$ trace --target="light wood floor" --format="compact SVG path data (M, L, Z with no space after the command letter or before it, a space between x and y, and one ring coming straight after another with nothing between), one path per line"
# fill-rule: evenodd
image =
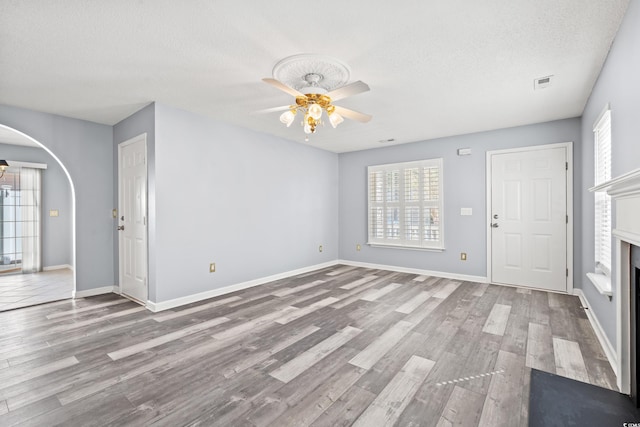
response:
M385 271L337 266L156 314L115 295L60 302L0 313L0 425L67 426L121 425L320 426L353 425L362 426L395 425L409 426L527 426L529 369L533 367L613 389L615 378L577 297Z
M30 274L4 274L0 275L0 311L10 310L59 300L72 298L74 286L73 281L73 272L69 269L60 269Z

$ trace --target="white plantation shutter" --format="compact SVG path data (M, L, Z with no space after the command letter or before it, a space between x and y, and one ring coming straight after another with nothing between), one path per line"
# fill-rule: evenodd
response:
M612 224L611 215L611 203L610 196L605 192L595 192L595 253L596 269L609 276L611 269L611 228ZM610 110L606 110L594 128L595 154L595 185L601 184L611 179L611 115Z
M411 162L374 166L368 167L368 189L369 244L428 249L443 249L442 216L442 158Z

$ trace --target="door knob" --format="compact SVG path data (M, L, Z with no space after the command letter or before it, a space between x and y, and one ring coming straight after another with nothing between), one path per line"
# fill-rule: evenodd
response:
M499 227L498 223L491 223L491 227L493 228L497 228Z
M123 231L125 228L125 226L123 225L119 226L117 228L118 231Z
M498 214L494 214L493 217L494 219L498 219Z

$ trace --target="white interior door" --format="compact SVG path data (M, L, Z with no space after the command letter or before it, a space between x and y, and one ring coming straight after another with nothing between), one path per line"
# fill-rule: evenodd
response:
M119 276L121 293L144 304L147 299L148 292L147 287L147 180L146 154L146 134L119 144L119 160L118 164L119 184L118 228L119 232Z
M491 282L531 287L548 290L567 292L567 264L567 147L533 149L514 152L490 154L491 191L490 204Z

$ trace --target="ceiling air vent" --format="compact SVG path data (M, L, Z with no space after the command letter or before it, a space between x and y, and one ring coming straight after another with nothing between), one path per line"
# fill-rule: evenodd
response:
M552 81L553 75L548 76L534 79L534 88L535 90L542 89L546 88L550 86Z

